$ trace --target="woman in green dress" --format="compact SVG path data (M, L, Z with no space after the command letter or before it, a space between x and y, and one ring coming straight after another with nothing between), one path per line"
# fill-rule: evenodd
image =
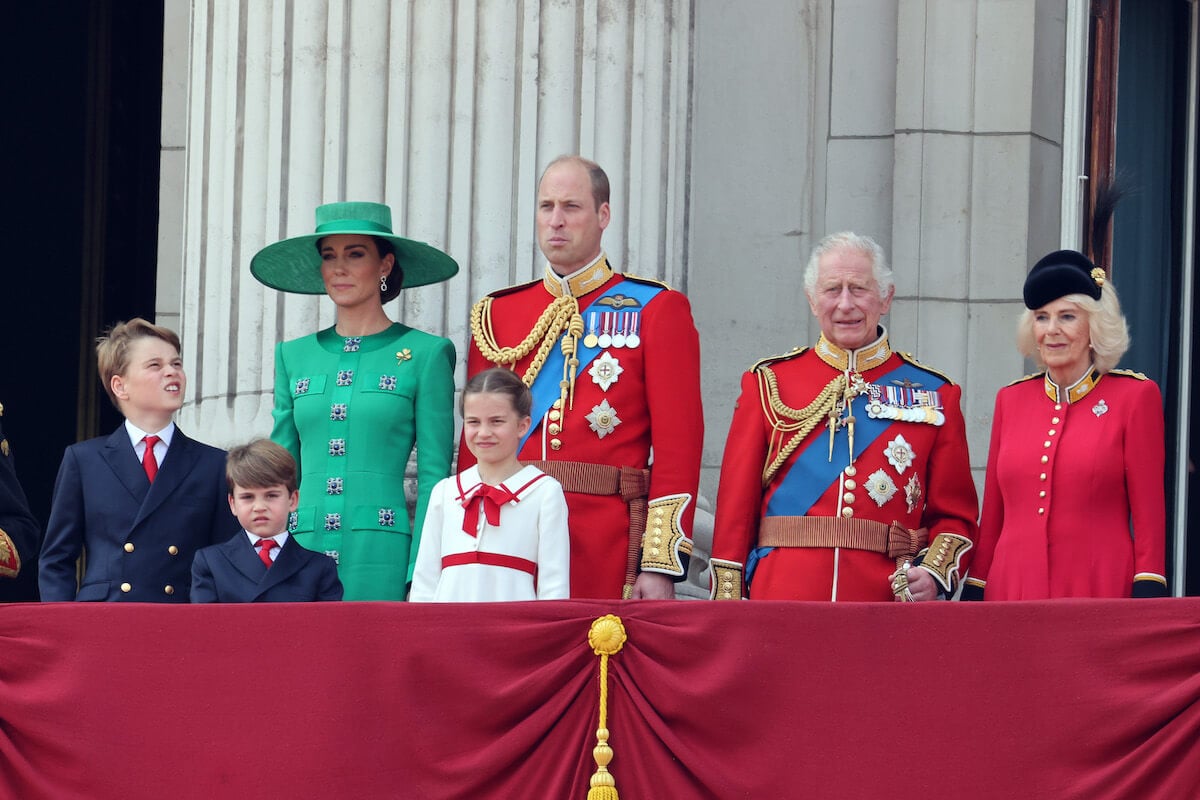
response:
M432 486L451 472L455 348L449 340L393 322L382 307L405 287L444 281L457 273L457 262L436 248L392 234L390 208L378 203L342 202L316 208L316 233L291 238L264 248L251 260L251 272L262 284L291 293L327 294L337 307L336 325L313 334L278 344L276 351L272 440L287 448L296 459L301 477L299 505L290 527L302 546L334 556L347 600L403 600L412 575L422 523ZM415 520L410 525L404 488L405 469L415 444L417 452L417 498Z

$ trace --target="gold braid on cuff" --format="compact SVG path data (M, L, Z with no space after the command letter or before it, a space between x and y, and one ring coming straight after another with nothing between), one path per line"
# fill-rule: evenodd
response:
M949 594L954 591L959 579L959 569L962 558L973 546L971 540L962 535L949 533L938 533L927 548L920 554L924 557L919 565L929 572L939 584L943 592Z
M743 570L743 563L714 559L710 559L711 581L711 588L710 599L717 600L742 600Z
M11 578L17 577L20 571L21 565L19 552L9 535L4 531L0 529L0 577Z
M677 577L684 577L685 571L682 556L692 554L692 542L683 531L682 520L684 511L691 499L691 494L676 494L653 499L648 503L646 529L642 542L641 570L662 573Z

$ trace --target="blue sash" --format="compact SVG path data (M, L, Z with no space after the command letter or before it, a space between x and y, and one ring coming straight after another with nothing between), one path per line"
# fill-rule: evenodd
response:
M843 427L835 434L834 461L829 459L827 428L817 428L810 436L811 440L792 463L768 503L764 516L805 516L811 507L839 477L846 462L835 454L847 451L848 431ZM896 420L870 418L863 408L856 413L854 455L856 459L894 424ZM921 383L925 389L937 390L946 382L937 376L905 362L873 383L884 385L895 381ZM755 547L748 556L746 568L746 580L748 585L757 562L775 548Z
M552 349L537 376L531 388L532 400L531 416L535 423L521 440L518 451L522 449L528 439L540 425L540 421L560 396L560 383L563 373L565 359L560 344L562 336ZM637 300L640 305L637 310L642 310L664 287L623 279L604 292L580 314L586 320L589 312L597 309L602 299L618 294ZM604 348L586 346L582 337L578 343L577 357L579 361L578 374L582 374Z

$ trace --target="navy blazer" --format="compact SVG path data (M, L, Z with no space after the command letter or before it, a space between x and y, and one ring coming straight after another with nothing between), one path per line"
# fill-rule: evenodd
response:
M113 433L67 447L55 484L50 516L39 563L39 582L42 601L90 600L97 601L189 602L190 566L196 550L227 539L241 527L229 509L224 451L187 438L177 427L152 485L149 481L131 443L124 424ZM85 571L81 585L76 592L76 558L85 551Z
M191 602L197 603L337 601L343 598L343 587L337 575L335 562L329 556L306 549L292 536L288 536L270 569L266 567L244 531L240 531L227 542L201 549L195 555L192 566Z

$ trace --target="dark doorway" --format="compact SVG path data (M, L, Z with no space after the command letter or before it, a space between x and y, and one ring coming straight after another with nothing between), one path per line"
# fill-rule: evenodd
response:
M8 260L3 276L4 313L0 315L3 367L0 371L0 401L4 407L4 428L14 452L17 471L36 517L45 526L58 466L65 446L115 427L120 419L98 385L92 348L96 336L111 322L135 316L154 317L159 177L163 26L163 2L124 2L120 0L70 0L66 2L13 4L6 13L6 173ZM36 567L28 558L19 581L36 588Z
M1178 497L1178 453L1189 444L1180 440L1181 422L1194 410L1180 406L1181 385L1193 385L1195 370L1182 362L1180 343L1195 332L1182 329L1184 216L1190 5L1167 0L1120 3L1119 45L1116 114L1115 180L1123 193L1113 218L1112 249L1113 278L1121 293L1121 304L1131 328L1132 345L1120 365L1143 372L1158 383L1164 396L1166 429L1167 549L1167 578L1175 579L1175 527L1186 498ZM1200 542L1189 536L1183 582L1186 594L1200 594ZM1196 508L1193 479L1190 506Z

